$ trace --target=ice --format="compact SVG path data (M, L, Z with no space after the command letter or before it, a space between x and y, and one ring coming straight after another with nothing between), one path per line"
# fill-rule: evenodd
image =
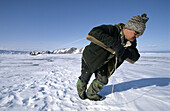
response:
M124 62L109 79L109 83L99 92L105 99L102 101L98 101L82 100L78 97L76 87L76 83L81 71L81 54L47 54L35 56L31 56L27 54L0 54L0 111L64 111L104 111L169 111L170 107L170 53L141 53L141 58L135 64L131 64L127 62ZM94 78L94 74L90 81L91 82ZM113 94L112 92L113 84L114 84Z

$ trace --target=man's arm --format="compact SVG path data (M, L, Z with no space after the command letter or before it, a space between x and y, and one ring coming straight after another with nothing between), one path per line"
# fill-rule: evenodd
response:
M125 50L128 50L131 54L130 55L126 60L131 63L133 64L134 63L139 59L140 55L137 49L138 48L134 48L130 47Z
M136 39L135 41L130 43L133 44L131 46L126 48L125 51L124 55L122 57L124 60L127 59L125 60L133 64L139 59L140 55L136 47L137 45Z
M95 37L96 39L102 42L108 47L112 48L115 52L115 54L119 57L121 57L123 54L125 49L121 44L121 43L118 39L119 34L118 36L117 32L118 34L118 29L115 27L111 25L102 25L97 27L96 27L91 30L88 35ZM111 35L112 33L112 37Z

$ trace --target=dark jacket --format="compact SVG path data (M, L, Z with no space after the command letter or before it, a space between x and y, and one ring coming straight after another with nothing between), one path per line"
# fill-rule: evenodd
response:
M128 51L132 54L128 55L128 59L129 58L134 61L137 61L140 55L139 54L137 49L136 48L136 41L133 43L131 44L133 45L127 48L124 48L124 45L127 40L124 39L123 41L121 38L121 33L120 35L121 30L120 27L123 27L123 24L120 25L102 25L94 28L90 31L88 35L95 37L97 39L102 42L106 45L114 50L115 50L116 54L117 55L119 59L118 60L118 65L117 67L121 65L126 58L121 58L124 57L125 50L130 50ZM89 68L92 74L94 72L103 65L112 59L113 61L113 58L110 58L111 53L99 46L93 43L91 43L87 46L86 46L83 52L83 57L82 57Z

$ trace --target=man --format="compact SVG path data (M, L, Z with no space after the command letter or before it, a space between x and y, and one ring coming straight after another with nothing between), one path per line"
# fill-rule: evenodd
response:
M117 25L102 25L94 28L90 31L88 35L93 37L103 43L108 47L114 50L115 51L115 55L112 54L101 46L97 45L92 42L87 46L85 48L82 55L82 66L81 75L78 80L77 83L77 89L79 97L83 100L87 98L91 100L96 100L94 101L102 100L102 96L98 94L97 94L103 87L105 85L108 83L108 79L112 74L115 70L117 68L122 64L124 60L127 60L133 63L138 60L140 56L136 47L136 38L137 38L143 34L146 27L145 23L147 22L149 18L148 18L146 14L142 14L141 16L138 15L131 18L125 25L121 23ZM87 86L87 85L93 73L95 73L95 78L91 84L87 90Z

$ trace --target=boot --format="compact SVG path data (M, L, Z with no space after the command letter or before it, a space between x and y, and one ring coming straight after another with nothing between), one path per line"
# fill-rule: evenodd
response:
M79 79L78 78L77 85L77 90L79 97L83 100L87 98L86 94L87 84L83 82Z
M102 96L101 96L97 94L100 90L101 92L102 87L103 89L104 84L95 79L93 81L87 90L87 98L91 100L98 101L102 100L103 99Z

